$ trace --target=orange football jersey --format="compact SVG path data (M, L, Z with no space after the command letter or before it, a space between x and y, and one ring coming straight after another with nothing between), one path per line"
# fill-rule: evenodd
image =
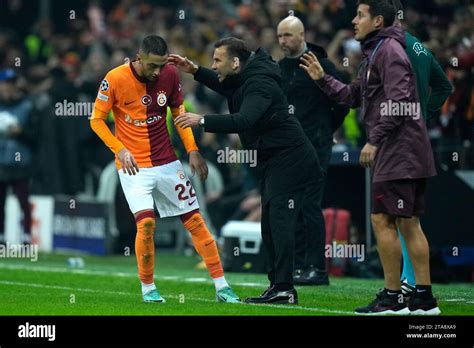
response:
M101 83L94 107L92 119L99 118L106 119L110 110L112 110L115 118L115 136L133 155L140 167L151 167L168 163L177 160L168 132L166 124L167 107L178 108L183 102L183 98L177 69L171 65L165 65L162 69L158 78L154 81L149 81L139 76L130 62L109 71ZM116 156L115 162L120 170L121 166Z

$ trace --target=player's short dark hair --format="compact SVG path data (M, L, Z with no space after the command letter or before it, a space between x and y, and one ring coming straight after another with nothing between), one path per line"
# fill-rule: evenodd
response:
M396 11L394 6L391 0L359 0L357 4L359 5L364 4L369 6L369 12L372 18L378 16L382 16L384 19L384 27L390 26L395 22Z
M140 51L148 55L150 53L161 56L168 54L168 48L166 42L162 37L155 35L149 35L144 38L140 46Z
M244 64L249 58L251 54L251 50L247 46L244 41L234 37L227 37L229 38L224 38L220 40L215 43L214 47L217 48L224 46L227 48L227 54L229 58L238 57L240 61Z

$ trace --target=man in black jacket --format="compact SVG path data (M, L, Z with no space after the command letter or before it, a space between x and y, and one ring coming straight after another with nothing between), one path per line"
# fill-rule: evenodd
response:
M305 42L304 25L296 16L289 16L279 23L277 30L279 44L285 55L279 62L282 74L282 88L287 97L290 109L301 123L303 129L316 151L322 170L323 176L314 175L306 187L304 199L304 207L301 211L295 237L295 260L294 283L302 285L329 285L325 262L325 223L321 207L324 189L325 178L331 155L333 140L333 132L338 128L349 111L348 107L334 103L319 89L305 71L299 67L300 62L299 58L306 52L311 51L315 54L328 73L338 78L338 74L334 66L327 57L325 50L321 47Z
M170 55L170 62L176 65L181 71L194 74L195 80L223 95L227 98L230 114L222 115L200 115L185 113L176 119L176 125L184 128L200 125L207 132L238 133L244 149L256 151L262 198L262 219L261 224L262 238L266 253L270 287L260 296L246 299L247 303L297 303L297 293L293 286L294 246L294 236L297 218L301 209L305 186L311 175L320 176L320 167L314 150L296 118L289 115L287 102L280 85L280 70L276 62L261 48L252 53L241 40L234 38L225 38L215 44L212 70L200 67L187 59L176 55Z

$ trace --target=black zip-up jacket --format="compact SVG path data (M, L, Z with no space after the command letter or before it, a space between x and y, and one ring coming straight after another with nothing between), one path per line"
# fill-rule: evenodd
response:
M217 75L214 71L200 67L194 76L196 80L226 97L230 114L205 116L205 131L224 133L239 133L242 144L246 149L256 149L259 153L259 160L266 160L282 148L294 147L305 143L305 137L296 119L289 114L287 101L280 86L280 70L276 62L268 55L264 49L258 49L249 59L239 74L227 76L221 84L218 80Z
M289 103L294 109L294 113L296 117L300 122L304 131L314 146L318 147L319 144L332 143L332 134L342 123L349 110L347 106L338 104L333 101L320 89L303 69L299 67L300 61L300 57L294 58L285 58L279 61L282 77L282 87ZM326 51L321 47L307 42L307 51L313 52L316 56L325 72L340 80L340 76L332 62L328 58Z
M306 179L299 171L305 170L305 166L315 166L310 171L318 175L320 169L319 164L315 165L316 157L314 150L296 118L289 114L288 103L280 85L280 70L278 65L264 49L259 48L249 59L241 71L235 75L229 75L221 84L215 71L200 67L194 75L195 80L207 86L227 98L230 114L205 115L205 131L217 133L238 133L244 149L257 150L257 159L261 179L266 177L262 194L273 195L284 191L289 192L301 187Z

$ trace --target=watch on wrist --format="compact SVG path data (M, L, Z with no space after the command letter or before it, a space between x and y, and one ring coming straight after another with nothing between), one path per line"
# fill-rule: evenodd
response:
M204 127L205 123L205 118L203 117L201 117L198 124L199 124L200 127Z

